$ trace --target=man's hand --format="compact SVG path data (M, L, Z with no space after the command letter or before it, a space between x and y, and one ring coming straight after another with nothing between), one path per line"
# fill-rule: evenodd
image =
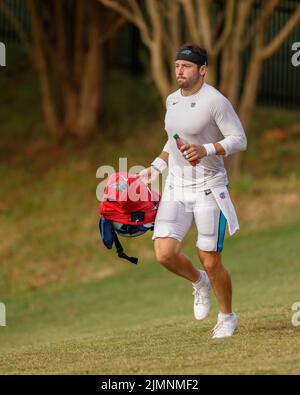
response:
M148 185L155 181L155 180L160 173L151 166L147 168L142 170L138 175L138 177L140 177L142 182L143 182L147 185Z
M180 150L182 153L184 158L190 162L197 160L201 160L203 157L207 156L207 153L204 146L203 145L185 144L180 149Z

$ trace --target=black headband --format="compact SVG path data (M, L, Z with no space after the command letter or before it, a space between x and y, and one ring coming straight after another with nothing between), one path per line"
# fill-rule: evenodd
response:
M188 49L185 49L177 51L176 56L176 61L179 60L184 60L189 61L196 64L200 66L205 65L207 66L208 64L207 57L198 53L191 51L193 50Z

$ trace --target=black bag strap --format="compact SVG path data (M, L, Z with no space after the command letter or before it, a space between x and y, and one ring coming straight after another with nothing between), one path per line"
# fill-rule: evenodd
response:
M138 262L138 258L134 257L130 257L125 254L122 246L114 229L112 225L111 224L111 228L114 240L118 255L121 258L123 258L129 261L134 264L137 264Z

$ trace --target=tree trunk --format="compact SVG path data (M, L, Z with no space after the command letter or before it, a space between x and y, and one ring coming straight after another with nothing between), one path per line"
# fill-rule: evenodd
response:
M79 136L84 136L88 134L90 130L92 130L96 123L99 110L100 100L100 82L99 75L104 70L100 70L100 39L99 41L100 31L99 27L100 25L99 10L97 3L93 5L92 10L90 31L89 40L89 50L86 56L84 68L84 73L82 82L82 86L79 104L80 106L78 113L77 134ZM105 84L105 80L103 78L101 83ZM104 52L101 55L104 56Z
M75 0L71 3L54 0L43 3L37 0L28 0L28 9L31 19L31 46L29 50L40 81L42 104L46 125L52 135L56 136L65 134L83 137L91 132L99 119L99 115L103 113L107 90L107 79L106 66L109 60L106 48L122 24L120 16L116 18L111 11L99 4L98 0L91 0L87 3L83 0ZM73 17L73 21L67 20ZM66 28L67 23L70 28Z
M230 79L229 76L231 75L232 69L231 55L232 49L232 44L233 43L229 42L224 46L222 53L221 54L221 63L220 76L219 89L227 98L228 94L228 91L230 83L229 84Z
M239 49L239 44L238 39L232 43L231 51L226 55L231 58L228 61L228 74L224 77L227 79L228 83L226 91L226 95L235 109L238 105L239 96L239 92L241 79L241 57Z
M39 77L41 90L42 102L42 107L45 119L46 126L52 135L58 137L63 133L63 128L56 110L55 105L55 101L53 98L51 90L51 85L49 75L43 72L40 72Z
M253 56L250 62L249 69L246 78L245 82L245 86L242 97L240 103L238 114L242 124L246 133L249 129L256 101L261 73L262 71L263 61L257 51ZM241 161L242 157L241 153L237 153L230 157L227 161L227 168L230 175L233 178L238 176L240 172L241 168Z
M64 133L68 135L76 135L78 128L78 118L79 102L78 91L73 87L66 86L66 84L62 81L63 86L62 90L63 100L63 110L62 121Z
M241 99L238 113L241 121L245 129L248 130L251 121L258 91L259 83L263 65L263 61L258 54L255 54L250 61L249 70L246 77L245 86Z
M55 95L52 88L51 73L47 60L47 48L43 37L44 33L43 27L39 18L37 4L32 0L27 3L28 4L32 19L32 33L33 37L32 50L32 58L40 81L40 85L42 100L42 107L46 124L52 135L58 136L62 133L61 124L56 104Z
M213 86L216 86L217 81L217 77L216 72L217 74L217 69L216 65L217 59L215 56L211 56L210 58L209 56L209 65L207 74L205 77L205 81L209 84Z
M98 70L99 80L99 98L98 117L98 121L101 121L104 115L107 102L108 92L108 83L110 76L110 71L112 44L113 46L114 39L104 42L100 44L99 66Z
M170 92L171 86L167 76L164 63L164 59L161 52L159 49L158 44L154 43L151 48L151 70L154 81L158 89L163 101L165 101Z

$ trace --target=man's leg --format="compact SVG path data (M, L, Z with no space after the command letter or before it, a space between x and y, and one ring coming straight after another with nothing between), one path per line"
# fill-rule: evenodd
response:
M218 315L218 319L217 323L213 329L213 338L223 338L233 335L237 327L237 317L236 313L232 312L232 290L231 279L227 271L222 264L221 259L221 253L215 252L206 252L198 249L198 254L212 285L218 302L220 311Z
M232 285L230 276L226 268L222 265L221 254L220 252L208 252L198 249L198 255L201 262L209 278L215 293L219 306L221 313L232 313Z
M185 205L181 202L162 198L161 202L160 202L155 222L153 238L156 258L166 269L193 282L199 281L199 271L193 266L191 261L184 254L180 252L181 246L181 242L192 224L193 218L193 213L187 211Z
M198 281L200 277L199 271L193 265L189 258L180 251L181 246L181 242L173 238L169 237L159 237L154 240L154 246L156 258L159 263L167 269L172 272L194 283Z
M223 214L220 210L212 194L204 195L203 193L202 200L199 198L194 212L198 233L197 245L198 249L198 255L205 269L215 293L219 306L220 311L218 315L218 320L216 325L213 330L213 338L219 338L232 336L237 327L237 316L232 310L232 286L229 274L222 264L221 255L226 225L226 221Z
M154 241L154 247L157 260L167 269L172 272L192 282L194 298L194 310L195 318L199 320L206 317L210 308L210 300L209 296L210 286L206 273L195 268L189 258L180 251L181 247L181 241L185 236L191 225L193 220L193 212L187 211L185 206L182 202L176 201L167 201L161 200L156 218L153 237Z
M189 258L180 252L181 242L175 239L168 237L163 238L155 238L155 252L157 260L168 270L192 282L194 299L194 315L197 320L201 320L207 317L210 309L210 285L209 280L205 272L195 268Z

